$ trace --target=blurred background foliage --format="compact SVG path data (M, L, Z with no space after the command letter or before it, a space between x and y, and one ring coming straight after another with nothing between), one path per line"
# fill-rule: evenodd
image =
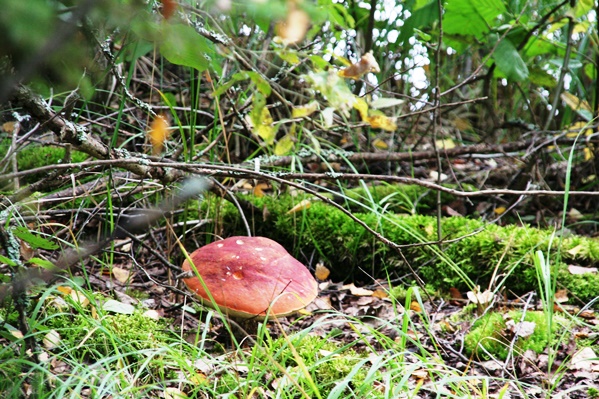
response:
M439 100L441 131L434 134L459 144L504 142L517 139L533 131L579 129L578 121L590 125L596 116L599 87L596 76L598 56L597 15L595 1L582 1L422 0L394 1L290 0L214 1L69 0L6 0L0 18L0 68L0 100L5 102L16 83L24 81L59 105L76 88L83 99L77 105L80 118L94 119L93 115L110 113L112 109L123 109L135 97L154 106L154 112L164 114L175 131L169 138L178 156L194 160L220 134L225 138L210 153L210 159L241 162L262 154L289 155L304 149L318 153L324 148L339 148L357 151L404 151L432 140L432 108ZM117 128L99 129L115 145L129 146L129 150L147 152L140 143L155 114L139 109L131 111ZM359 62L370 51L374 60L363 73L339 79L336 72Z

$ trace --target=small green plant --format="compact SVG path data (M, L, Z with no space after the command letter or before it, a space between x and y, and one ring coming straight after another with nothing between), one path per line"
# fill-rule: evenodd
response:
M599 389L593 387L589 387L587 391L588 398L592 399L596 399L599 398Z

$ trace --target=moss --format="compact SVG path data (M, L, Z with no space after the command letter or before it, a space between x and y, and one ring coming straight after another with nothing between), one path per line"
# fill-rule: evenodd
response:
M500 277L508 276L505 284L512 293L520 294L537 289L538 284L532 256L537 250L557 252L559 241L553 230L512 225L503 227L464 217L442 218L442 236L447 240L463 238L455 242L438 247L430 245L413 246L402 249L402 256L379 241L341 211L313 198L310 207L300 212L286 213L295 205L310 196L279 195L256 198L247 195L243 199L254 204L259 211L257 215L246 214L253 234L264 236L277 240L299 259L307 263L309 259L320 259L330 268L332 280L350 279L370 281L370 277L381 278L404 276L412 273L404 262L404 256L425 282L434 285L436 289L446 290L452 287L465 291L471 289L468 280L483 287L488 286L495 269ZM553 255L550 259L565 284L585 304L595 297L591 287L599 285L599 274L569 275L566 262L589 265L599 264L599 241L592 238L573 236L563 240L560 259ZM364 213L354 212L356 217L398 245L410 245L437 240L437 220L434 216ZM209 196L200 213L216 222L207 228L209 232L225 236L246 234L237 209L231 203Z
M544 312L528 311L524 316L524 321L532 322L535 326L532 334L526 337L520 337L514 338L512 332L506 330L506 319L503 313L497 312L489 312L479 319L473 324L469 333L464 338L464 348L468 354L484 359L489 359L489 354L504 361L507 357L512 340L515 340L514 348L516 356L527 350L532 350L537 353L541 353L550 345L556 345L559 339L568 339L560 335L566 320L556 315L553 320L550 336L548 336L548 322ZM507 317L517 323L522 319L522 310L507 312Z
M310 335L309 336L291 337L290 342L310 373L312 378L322 390L321 394L324 398L336 384L350 374L364 357L351 348L346 348L330 340L316 336ZM297 368L298 364L285 338L279 338L272 343L269 349L276 353L276 357L283 367L290 368ZM362 385L366 377L366 369L361 369L352 377L353 387ZM309 389L307 383L304 388Z
M67 312L63 310L53 309L49 307L46 311L48 317L37 327L49 330L54 329L60 333L64 346L70 348L78 347L82 342L86 342L81 347L81 352L84 356L96 359L112 354L116 351L122 354L134 353L141 350L158 348L171 341L166 320L157 321L143 315L144 309L136 309L134 313L129 315L108 313L94 317L93 304L85 308L73 307Z
M29 145L21 149L17 153L17 163L19 171L23 171L54 164L60 163L65 157L65 148L48 145L36 145ZM79 151L71 151L71 156L72 162L83 162L89 155ZM0 142L0 160L6 155L11 144L11 140L5 139ZM39 173L41 174L30 175L24 178L24 183L32 183L47 175L47 173Z

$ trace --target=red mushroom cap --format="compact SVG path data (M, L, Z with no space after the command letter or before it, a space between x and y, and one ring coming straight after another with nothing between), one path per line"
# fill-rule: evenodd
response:
M192 262L218 307L223 313L233 316L245 318L264 318L268 312L269 317L280 317L292 314L308 305L317 295L317 283L306 267L293 257L279 244L272 240L262 237L244 237L238 236L211 243L193 252L190 256ZM206 305L214 307L202 283L194 272L194 276L183 280L189 289L195 293ZM186 258L182 267L184 271L193 271L192 266Z

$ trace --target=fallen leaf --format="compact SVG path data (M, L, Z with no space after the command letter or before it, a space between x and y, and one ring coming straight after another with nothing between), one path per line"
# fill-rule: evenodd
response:
M75 290L71 290L69 297L76 303L78 303L81 307L85 308L90 302L88 298L80 291Z
M578 245L572 248L567 251L570 255L575 256L577 256L584 248L585 247L581 244Z
M568 291L565 289L559 289L561 290L557 290L554 296L554 300L558 303L564 303L568 301L569 299L568 295Z
M598 269L594 267L585 267L573 265L569 265L568 268L569 272L574 275L578 275L590 273L597 273Z
M329 276L330 274L330 270L321 262L320 262L316 264L315 271L315 276L318 280L322 281L326 280Z
M118 301L112 299L108 299L103 305L102 310L120 314L133 314L135 310L134 306Z
M123 284L127 283L130 280L131 276L131 272L128 270L123 269L115 266L113 266L111 272L112 270L112 274L116 280Z
M376 298L383 299L385 299L389 297L389 295L387 291L383 289L379 288L378 288L373 292L372 296Z
M255 185L252 191L254 196L258 198L262 198L265 194L264 195L264 190L270 188L269 184L263 182Z
M15 121L10 121L2 124L2 130L7 133L11 133L14 131L16 123L18 123Z
M494 213L499 216L500 215L502 215L507 209L507 208L503 206L499 206L494 209Z
M594 371L596 372L599 371L599 359L591 347L585 347L580 350L573 355L571 359L570 366L571 369L579 370Z
M370 296L372 295L374 291L358 287L357 287L352 283L348 284L346 284L341 287L342 290L349 290L352 295L359 296Z
M387 150L389 147L387 143L385 141L378 138L375 138L372 142L372 144L376 149L381 150Z
M52 350L59 346L61 341L61 336L56 330L52 329L46 333L42 341L43 345L46 350Z
M184 393L184 392L177 388L173 387L168 387L164 389L164 398L167 399L181 399L189 397Z
M286 214L292 214L300 211L305 210L310 208L311 204L310 200L306 199L304 199L288 211L287 210Z
M274 149L274 154L277 156L282 156L286 155L291 152L294 146L296 141L295 134L287 134L279 140L277 142Z
M506 330L512 333L513 335L521 337L528 337L534 333L536 327L536 323L527 321L524 321L516 323L514 320L507 320L506 323Z
M159 312L157 310L149 309L150 310L146 310L143 314L143 316L157 321L160 320L161 316Z
M410 305L410 310L420 313L422 310L419 303L416 301L412 301Z
M444 149L446 150L455 148L456 146L455 142L450 138L446 138L448 139L443 139L437 140L435 141L437 149Z

